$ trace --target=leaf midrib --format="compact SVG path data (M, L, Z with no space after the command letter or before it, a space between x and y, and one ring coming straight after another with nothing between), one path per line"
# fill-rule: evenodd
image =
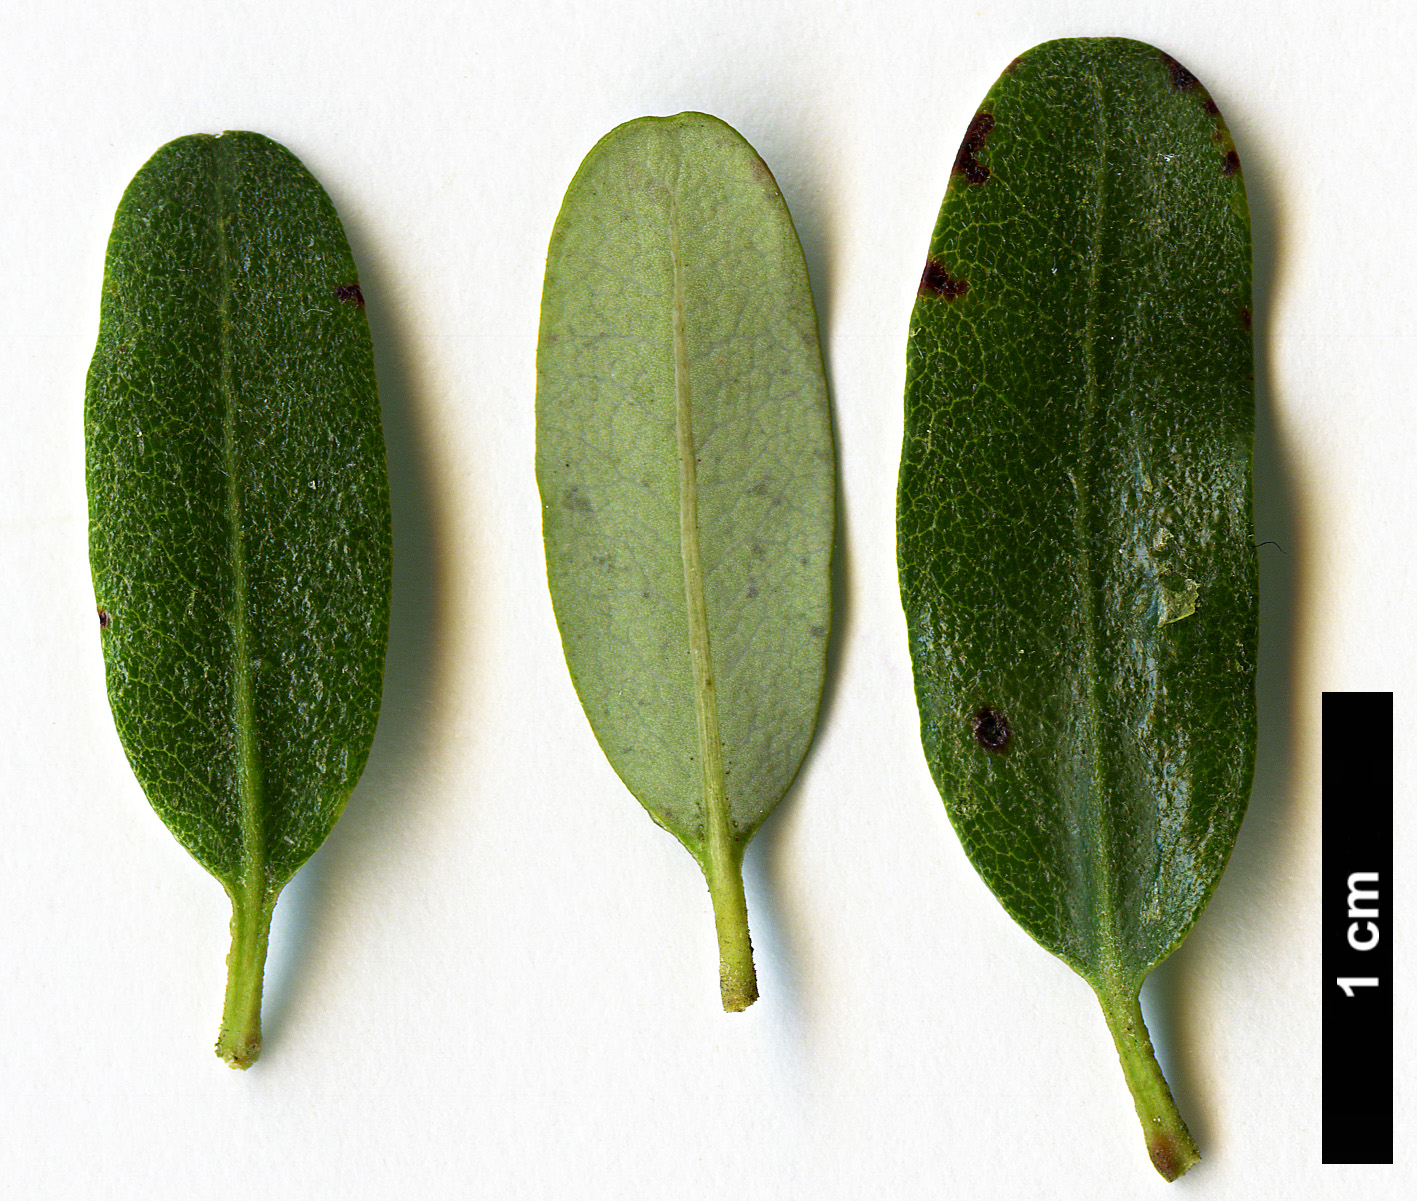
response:
M236 740L238 809L241 834L241 866L238 881L225 881L229 891L238 887L248 905L263 904L266 891L261 767L255 729L254 675L249 624L249 590L243 520L233 356L234 330L231 265L224 171L225 149L219 137L210 142L218 273L218 316L220 321L222 352L220 393L223 415L223 465L226 477L226 516L229 528L228 548L233 582L230 621L233 637L233 703Z
M700 553L697 511L697 468L686 323L685 276L681 243L678 202L673 183L667 184L670 249L673 271L672 325L674 353L676 402L676 433L679 486L679 529L704 798L706 871L711 884L729 868L733 858L722 757L717 704Z
M1097 328L1107 196L1106 177L1108 133L1104 92L1100 75L1093 75L1097 99L1097 157L1093 174L1094 218L1088 244L1089 270L1083 341L1086 410L1082 424L1076 489L1075 526L1080 564L1084 673L1085 677L1088 759L1091 775L1091 822L1096 835L1095 856L1098 870L1089 890L1101 975L1112 984L1120 970L1111 882L1113 877L1111 808L1106 802L1105 781L1101 759L1101 710L1097 617L1098 607L1096 568L1091 536L1091 487L1094 465L1096 423L1100 406L1097 354Z

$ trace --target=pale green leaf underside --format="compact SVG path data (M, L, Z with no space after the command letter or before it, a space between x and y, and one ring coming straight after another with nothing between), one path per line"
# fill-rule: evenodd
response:
M745 842L789 786L811 739L820 700L830 619L830 562L834 515L834 453L814 310L803 257L781 194L763 161L731 127L699 113L621 125L591 150L569 189L552 235L544 287L538 355L537 462L550 587L570 672L594 731L613 767L650 812L700 857L705 834L705 773L701 742L705 680L710 686L732 837ZM693 659L695 592L703 615L706 652L697 679Z
M363 769L379 713L391 574L389 497L372 349L354 262L333 207L320 185L286 149L256 133L185 137L162 147L136 175L120 203L108 249L99 337L88 379L85 413L91 557L112 709L125 750L153 806L182 843L217 877L258 905L269 899L326 837Z
M1184 937L1216 885L1246 807L1255 752L1256 581L1250 491L1253 415L1249 225L1239 161L1218 109L1188 71L1150 46L1120 39L1080 39L1042 45L1017 59L987 96L960 152L934 235L910 330L898 521L900 574L926 755L968 855L1007 908L1032 935L1096 984L1133 988ZM975 730L987 710L1009 725L1007 746L986 748Z

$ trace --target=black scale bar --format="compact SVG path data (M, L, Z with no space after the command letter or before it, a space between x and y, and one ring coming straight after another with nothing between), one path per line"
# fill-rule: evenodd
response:
M1324 692L1322 700L1322 1161L1327 1164L1391 1164L1393 1159L1393 998L1393 693Z

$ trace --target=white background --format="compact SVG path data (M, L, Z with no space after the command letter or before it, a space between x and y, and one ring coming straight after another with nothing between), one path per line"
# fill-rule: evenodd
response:
M1259 765L1249 814L1226 876L1190 940L1148 983L1143 1000L1174 1090L1205 1157L1173 1195L1210 1198L1406 1197L1413 1186L1412 906L1398 899L1397 1167L1320 1166L1318 705L1322 689L1397 690L1398 863L1411 870L1414 466L1414 19L1407 4L1204 2L564 3L527 4L175 3L9 5L0 22L0 731L0 1188L13 1198L1118 1198L1161 1193L1091 991L1013 925L964 859L920 754L892 533L907 319L933 222L964 127L1001 69L1024 48L1061 35L1129 35L1164 47L1202 79L1226 115L1246 171L1256 240L1257 528L1262 580ZM395 598L383 716L367 772L338 828L279 903L267 976L265 1051L251 1072L232 1073L213 1056L227 952L226 897L156 820L126 764L108 712L86 550L82 401L111 215L131 175L167 139L230 128L262 131L295 151L334 197L359 260L381 383L395 512ZM746 881L763 998L742 1016L720 1011L709 899L693 861L628 795L599 752L567 678L546 589L533 465L534 352L545 245L565 187L590 145L619 121L694 108L726 118L767 158L794 214L812 273L833 397L841 498L835 625L821 727L798 780L748 853Z

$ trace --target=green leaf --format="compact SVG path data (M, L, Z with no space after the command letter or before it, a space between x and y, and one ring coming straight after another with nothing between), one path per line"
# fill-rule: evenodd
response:
M967 855L1012 917L1095 988L1113 1032L1158 1171L1173 1179L1198 1157L1153 1056L1137 1000L1143 978L1182 941L1210 897L1235 841L1250 789L1255 750L1256 575L1251 498L1253 408L1250 239L1244 185L1233 143L1213 101L1187 70L1153 47L1119 38L1047 42L1014 61L989 93L958 151L911 320L898 515L898 560L926 757Z
M106 260L98 344L88 376L85 414L91 557L110 700L121 741L148 798L175 836L225 887L233 903L232 948L219 1055L246 1068L259 1053L261 987L271 913L281 888L328 835L364 767L379 713L391 585L391 526L385 456L370 338L352 255L328 195L292 154L259 134L184 137L161 148L136 175L119 204Z
M715 909L725 1009L740 1010L757 998L741 876L745 846L794 778L813 733L821 695L831 611L830 562L834 521L834 451L815 315L804 259L781 194L768 168L739 134L711 116L687 114L620 125L591 149L569 189L551 237L544 287L538 355L537 464L550 588L570 673L597 739L617 773L658 823L679 838L705 872Z

